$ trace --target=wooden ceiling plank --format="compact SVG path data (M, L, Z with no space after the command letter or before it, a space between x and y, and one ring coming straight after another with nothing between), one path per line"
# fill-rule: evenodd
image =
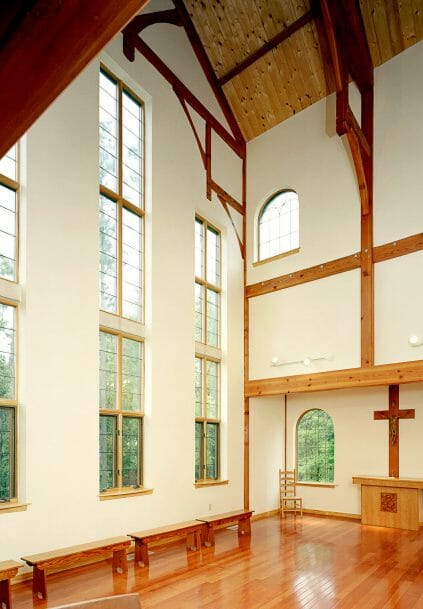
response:
M372 12L372 8L369 0L360 0L360 6L367 37L372 58L373 64L375 67L382 64L382 60L379 47L377 35Z
M399 52L404 49L414 45L417 41L417 37L415 28L415 24L413 16L413 9L412 0L396 0L396 6L398 11L400 24L400 31L402 35L402 39L403 45Z
M383 63L385 62L394 56L394 52L392 46L387 18L383 0L372 0L373 4L372 14L381 58Z
M0 90L0 113L2 124L2 137L0 143L0 158L6 153L57 97L107 44L147 2L147 0L132 0L122 3L118 0L92 0L88 2L48 2L37 0L11 35L7 39L0 52L0 79L3 84ZM0 19L3 12L0 7Z
M423 4L422 0L412 0L412 6L413 16L415 27L417 41L423 40Z
M386 10L388 28L390 33L391 40L394 56L404 50L405 46L403 37L400 13L398 4L398 0L385 0L386 4L385 10ZM412 14L410 14L413 27L414 31L414 22L412 18Z

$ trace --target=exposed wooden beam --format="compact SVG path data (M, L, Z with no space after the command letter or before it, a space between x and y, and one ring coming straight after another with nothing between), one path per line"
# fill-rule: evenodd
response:
M139 36L136 29L133 25L135 20L124 29L124 53L129 61L134 61L135 56L134 51L136 49L151 63L168 82L171 85L178 97L182 97L205 121L209 123L212 128L241 159L245 156L245 143L239 142L233 136L211 113L204 105L186 86L160 58Z
M250 298L259 296L323 278L360 268L361 261L359 251L357 253L341 258L323 263L318 265L271 279L246 286L246 297Z
M224 85L249 67L270 51L276 47L312 20L315 16L315 12L310 10L275 36L254 52L230 70L218 80L220 87Z
M423 250L423 233L418 233L418 234L396 240L390 243L374 247L373 252L373 258L375 263L383 262L384 261Z
M222 198L223 200L240 214L243 216L245 215L245 210L243 206L237 201L228 193L213 180L211 178L210 184L211 190L216 193L218 197Z
M302 393L340 389L348 389L360 387L370 387L423 382L423 360L414 361L358 368L345 369L341 370L276 378L259 379L246 381L245 386L245 396L249 398L255 397L280 395L296 393Z
M181 22L184 28L196 56L210 85L233 134L238 141L243 142L244 138L226 97L219 82L193 23L184 3L183 0L173 0Z
M57 97L141 8L147 4L149 0L128 0L123 3L119 0L80 0L61 2L50 0L38 0L26 4L30 9L15 15L13 33L3 33L0 55L0 117L1 125L0 158L8 151ZM0 22L10 10L4 2L4 7L0 8Z

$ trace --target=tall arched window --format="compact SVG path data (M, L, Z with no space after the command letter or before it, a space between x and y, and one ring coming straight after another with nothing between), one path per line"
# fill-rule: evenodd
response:
M325 411L318 409L313 409L304 413L297 422L297 461L298 481L330 483L334 482L334 428L332 418Z
M299 248L299 201L297 193L292 190L284 190L277 193L268 200L263 207L260 212L258 220L258 260L261 261Z

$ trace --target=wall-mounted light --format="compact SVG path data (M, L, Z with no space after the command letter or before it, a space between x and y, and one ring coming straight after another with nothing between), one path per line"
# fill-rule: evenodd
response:
M270 365L273 367L277 367L285 365L298 364L302 364L305 366L309 366L313 362L321 360L325 360L329 361L333 360L333 356L327 356L305 357L304 359L291 361L280 361L278 357L274 356L271 360Z
M410 335L408 341L410 346L415 347L422 346L423 344L423 339L416 335Z

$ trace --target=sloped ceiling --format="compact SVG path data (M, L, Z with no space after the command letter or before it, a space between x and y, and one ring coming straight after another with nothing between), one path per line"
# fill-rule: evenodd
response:
M288 38L222 86L236 118L246 139L250 140L324 97L333 90L328 61L319 43L316 20L312 19ZM189 13L217 77L221 78L278 34L311 10L309 0L183 0ZM423 38L423 0L360 0L361 10L374 66L378 66Z

